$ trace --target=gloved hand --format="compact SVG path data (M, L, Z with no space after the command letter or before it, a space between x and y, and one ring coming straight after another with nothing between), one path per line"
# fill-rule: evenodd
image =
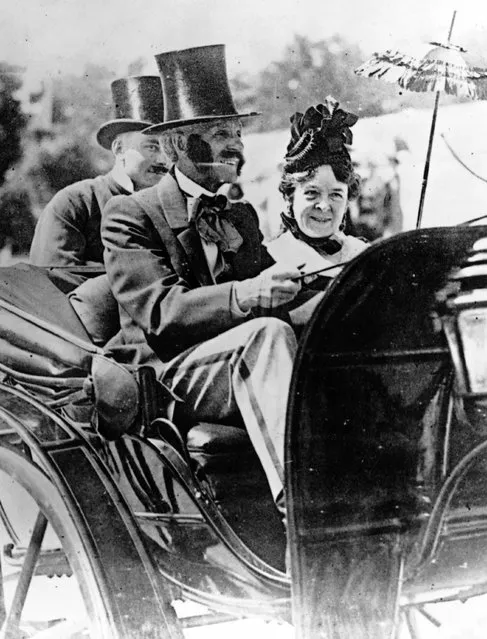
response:
M299 279L302 273L299 269L295 268L284 267L278 264L276 264L261 272L258 276L253 278L234 282L234 290L237 303L241 310L245 312L257 307L267 308L275 308L293 300L301 288L301 280Z

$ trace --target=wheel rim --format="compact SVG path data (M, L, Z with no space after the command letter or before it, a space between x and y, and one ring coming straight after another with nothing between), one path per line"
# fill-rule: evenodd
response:
M9 533L15 532L15 537L3 557L0 608L2 626L0 636L5 639L17 639L21 637L50 636L76 637L89 631L89 636L115 638L102 581L77 529L63 501L46 475L27 458L11 449L1 446L0 451L0 499L9 523ZM69 610L66 610L66 598L55 590L62 582L55 582L55 574L63 574L59 579L69 580L61 586L69 591ZM29 619L30 615L37 615L35 597L42 597L43 619ZM51 608L56 611L59 603L59 612L48 618ZM50 570L53 578L47 581ZM14 554L14 565L10 562ZM72 577L67 576L70 570Z

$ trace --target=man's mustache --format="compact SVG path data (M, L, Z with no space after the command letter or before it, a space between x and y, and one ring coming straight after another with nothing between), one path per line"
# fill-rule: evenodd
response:
M187 146L187 152L188 158L198 166L204 168L218 167L225 164L224 159L237 160L236 169L238 176L245 162L242 152L237 149L223 149L218 156L220 161L216 161L210 145L199 136L201 135L193 133L188 137Z
M232 159L237 158L238 160L237 170L239 173L242 167L243 167L245 163L245 159L242 153L238 151L222 151L221 154L220 154L222 158L227 159Z
M245 163L245 159L242 153L236 152L222 152L220 155L220 161L204 162L198 162L198 166L211 167L216 167L229 164L225 160L237 161L236 168L238 174L240 174L241 170Z
M155 164L157 165L152 165L149 170L154 173L162 175L168 172L169 169L164 165L162 164Z

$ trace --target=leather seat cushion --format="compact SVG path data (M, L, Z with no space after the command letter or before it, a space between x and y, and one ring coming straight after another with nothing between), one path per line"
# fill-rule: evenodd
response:
M274 504L264 471L245 429L218 424L201 423L191 427L187 434L187 444L191 458L197 463L196 474L207 486L214 500L219 504L222 514L235 531L254 552L282 570L286 540L280 518Z
M187 445L190 455L206 473L214 473L218 475L222 473L238 473L243 470L249 471L256 468L262 472L260 462L254 450L247 432L243 429L231 426L209 423L199 423L191 428L187 434Z
M253 450L250 440L246 431L237 427L205 422L201 422L194 426L188 431L187 438L188 449L207 454L229 452L240 452L244 450Z

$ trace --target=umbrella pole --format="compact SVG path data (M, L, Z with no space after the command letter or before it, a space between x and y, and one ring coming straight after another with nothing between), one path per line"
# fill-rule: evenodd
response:
M416 229L420 229L421 225L424 203L426 191L429 172L429 168L433 142L437 116L440 93L438 90L436 94L429 140L427 153L422 182L422 186L416 226ZM448 35L448 44L450 42L456 16L456 9L453 13Z
M425 165L423 175L421 193L416 227L418 230L421 226L422 216L427 185L432 148L436 124L440 93L438 90L436 94L430 133Z

